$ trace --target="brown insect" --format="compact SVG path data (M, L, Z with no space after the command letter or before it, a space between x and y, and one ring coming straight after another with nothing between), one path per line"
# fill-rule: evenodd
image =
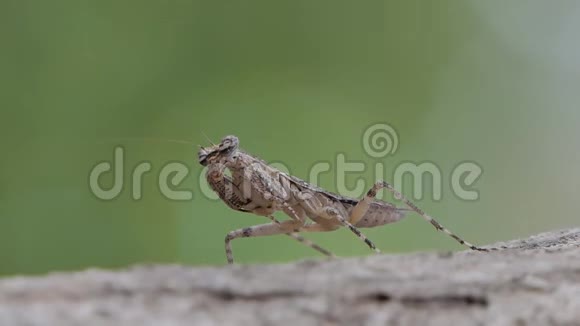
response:
M220 143L207 148L201 147L198 154L199 163L207 168L206 178L209 185L228 206L235 210L268 217L271 223L247 227L229 232L225 239L226 255L229 264L233 263L233 256L231 248L231 240L241 237L252 237L285 234L328 256L333 254L299 235L298 232L322 232L333 231L343 226L348 228L378 254L380 251L359 229L379 226L398 221L410 210L416 212L437 229L447 234L463 245L478 251L490 251L468 243L447 229L403 196L385 181L377 181L363 198L359 200L338 195L310 184L305 181L277 170L262 160L239 149L239 139L231 135L223 138ZM403 201L409 208L398 208L392 204L374 199L377 191L384 188L394 194L395 198ZM291 218L280 222L272 216L275 211L282 211ZM224 173L227 168L231 172L231 177Z

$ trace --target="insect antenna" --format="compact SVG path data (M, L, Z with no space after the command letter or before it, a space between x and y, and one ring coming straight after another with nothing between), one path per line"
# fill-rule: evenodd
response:
M204 133L206 132L201 131L201 133L212 146L215 146L216 144L212 142L210 138Z

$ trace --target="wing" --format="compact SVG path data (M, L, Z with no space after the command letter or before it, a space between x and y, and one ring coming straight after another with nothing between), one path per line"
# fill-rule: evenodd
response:
M349 197L339 195L328 191L317 186L311 184L297 177L283 173L282 174L298 187L302 189L321 193L330 198L340 202L346 205L350 205L355 206L359 201L359 200ZM411 210L404 208L399 208L395 205L391 203L387 202L374 198L371 204L371 208L390 209L394 209L401 213L406 212Z
M321 188L317 186L311 184L297 177L283 173L280 173L285 177L292 183L302 190L307 190L312 192L321 193L326 196L336 201L338 201L344 204L352 205L356 205L358 202L358 200L352 198L339 195Z
M328 191L317 186L311 184L299 178L274 169L274 168L270 166L263 160L255 156L250 156L255 161L264 164L261 166L266 166L272 170L274 170L279 174L281 178L285 178L289 182L294 185L301 190L307 190L313 192L320 193L334 200L342 203L348 205L356 205L358 202L358 200L352 198L339 195Z

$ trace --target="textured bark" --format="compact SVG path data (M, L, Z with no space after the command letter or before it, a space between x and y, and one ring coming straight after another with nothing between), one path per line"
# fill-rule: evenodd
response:
M307 261L278 265L229 266L219 267L141 266L121 271L90 270L73 273L59 273L41 277L16 277L0 281L0 325L285 325L361 325L405 324L432 325L527 325L580 325L580 228L545 233L526 239L501 243L509 248L495 252L424 253L405 255L376 255L363 258Z

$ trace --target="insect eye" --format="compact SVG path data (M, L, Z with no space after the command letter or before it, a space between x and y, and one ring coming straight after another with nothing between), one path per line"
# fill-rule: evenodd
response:
M220 147L220 150L225 150L231 147L231 142L228 140L224 140L226 141L223 141Z

